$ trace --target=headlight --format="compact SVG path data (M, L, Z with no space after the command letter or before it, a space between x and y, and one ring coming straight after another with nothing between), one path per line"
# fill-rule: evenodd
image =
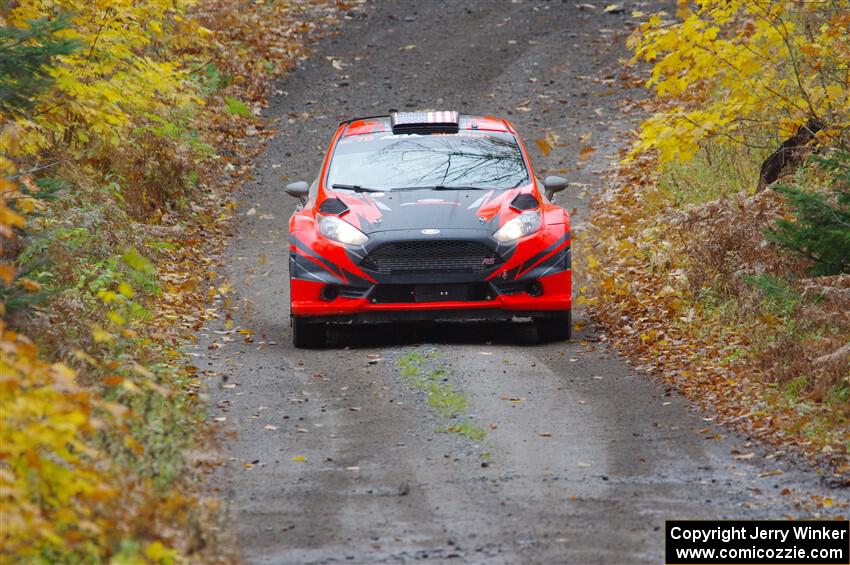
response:
M526 212L510 220L494 233L494 238L501 242L511 242L533 233L539 230L541 226L541 216L539 212Z
M369 239L366 235L350 224L334 216L322 216L318 224L319 231L324 236L330 239L344 244L353 245L362 245Z

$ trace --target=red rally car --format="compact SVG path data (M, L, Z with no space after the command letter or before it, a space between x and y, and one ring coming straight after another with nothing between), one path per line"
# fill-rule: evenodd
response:
M512 125L504 119L444 112L391 112L386 116L357 118L340 123L324 160L320 176L310 185L304 181L287 184L286 192L302 201L290 220L291 315L294 346L304 348L324 345L327 325L409 321L504 320L532 318L542 341L569 340L571 329L571 243L568 213L549 199L568 185L565 179L552 176L541 182L536 179L525 148Z

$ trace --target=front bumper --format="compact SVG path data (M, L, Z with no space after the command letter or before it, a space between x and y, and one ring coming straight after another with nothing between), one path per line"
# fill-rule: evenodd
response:
M393 285L394 298L387 302L387 286L378 284L360 288L335 287L324 282L299 279L291 279L291 314L300 318L313 318L317 321L344 323L349 322L363 323L401 321L500 320L559 315L571 309L571 270L567 269L538 278L528 278L511 285L496 280L470 284L464 300L451 300L458 286L448 282L444 284L428 284L423 298L421 290L411 285L409 299L404 296L409 292L406 285Z

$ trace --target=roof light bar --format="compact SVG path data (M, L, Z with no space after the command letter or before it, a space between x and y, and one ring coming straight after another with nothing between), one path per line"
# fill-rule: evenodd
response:
M457 133L459 130L459 123L458 112L454 111L435 111L433 112L393 112L390 114L393 133Z

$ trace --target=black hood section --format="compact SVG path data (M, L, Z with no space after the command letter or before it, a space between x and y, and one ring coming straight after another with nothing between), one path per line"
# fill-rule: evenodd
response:
M497 213L490 221L483 221L477 214L480 206L499 193L482 190L438 190L422 189L390 192L378 196L371 194L361 195L365 199L371 200L380 212L380 217L371 223L364 215L359 215L361 230L368 235L378 232L401 230L421 230L425 229L446 230L453 229L472 230L482 230L491 233L499 227L499 217ZM352 214L358 214L357 206L350 206Z

